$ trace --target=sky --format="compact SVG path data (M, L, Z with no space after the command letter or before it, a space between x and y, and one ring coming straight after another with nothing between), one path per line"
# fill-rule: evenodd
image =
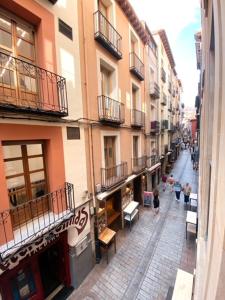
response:
M145 20L151 31L162 29L166 31L173 54L176 66L176 70L180 79L181 79L183 87L183 93L181 97L181 102L185 104L186 107L193 107L195 102L195 97L197 94L197 87L199 79L199 74L196 65L196 58L194 34L201 29L200 4L200 0L129 0L140 20Z

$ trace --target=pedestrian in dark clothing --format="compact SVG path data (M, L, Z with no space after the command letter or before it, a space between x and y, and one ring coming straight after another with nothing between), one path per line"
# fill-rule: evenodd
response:
M174 190L176 195L176 199L179 203L180 199L180 195L182 188L182 187L179 181L176 181L174 185Z
M187 204L189 201L189 199L191 191L191 187L188 182L187 184L186 182L186 184L183 188L182 190L184 194L184 202L187 206Z
M159 210L160 203L159 198L159 193L158 189L154 189L153 194L153 198L154 196L153 200L154 214L154 215L158 214Z

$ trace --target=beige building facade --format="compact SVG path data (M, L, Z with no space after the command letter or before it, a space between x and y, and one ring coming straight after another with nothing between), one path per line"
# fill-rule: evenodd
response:
M198 66L201 70L200 100L197 104L197 108L201 118L200 127L200 158L199 181L199 221L197 247L197 258L196 279L194 295L195 299L213 300L214 299L221 300L225 298L225 288L224 284L225 272L225 223L224 212L225 208L223 198L225 185L224 184L225 164L223 156L225 136L224 125L225 93L224 89L225 83L224 71L225 69L224 58L225 46L224 41L225 19L224 13L225 9L225 5L224 1L210 1L201 1L202 9L202 34L196 36L197 48L197 58Z

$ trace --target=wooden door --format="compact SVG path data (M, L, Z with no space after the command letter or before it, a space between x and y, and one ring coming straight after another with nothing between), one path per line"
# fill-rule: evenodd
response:
M111 178L116 175L116 160L115 145L115 141L116 137L112 137L110 136L108 137L104 137L104 149L105 161L106 175L106 179Z
M100 22L99 24L100 28L100 32L109 40L110 40L110 36L109 15L109 10L108 8L103 1L99 0L98 3L99 11L100 11L102 15L100 15Z
M113 105L111 100L110 97L112 88L111 83L111 72L106 69L102 67L101 68L101 88L102 96L104 96L102 102L103 113L107 118L111 118L113 113L112 108L113 110Z
M43 144L15 144L3 143L4 159L8 192L11 211L11 215L13 227L17 227L33 218L38 216L49 210L49 202L47 196L45 196L47 192L47 184L45 166L43 147Z
M136 158L138 157L138 136L133 136L133 157Z

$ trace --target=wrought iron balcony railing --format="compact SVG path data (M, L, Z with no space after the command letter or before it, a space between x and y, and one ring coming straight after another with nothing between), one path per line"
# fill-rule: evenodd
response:
M168 128L168 120L162 120L161 123L161 129L163 130L167 130Z
M44 195L4 211L0 211L0 260L2 260L16 252L25 245L53 229L61 223L69 219L74 215L75 205L73 185L69 183L65 183L63 187L53 192ZM16 228L12 228L12 223L16 224Z
M156 121L151 121L150 126L150 132L153 133L159 133L160 131L160 122Z
M170 81L168 84L168 90L170 94L172 91L172 85Z
M121 44L122 38L121 36L107 19L100 11L96 11L94 14L94 22L95 28L94 37L96 41L97 41L115 57L118 59L122 59Z
M0 109L7 111L32 113L50 115L62 117L68 115L67 93L66 88L66 79L61 76L15 57L0 51Z
M125 119L124 118L124 104L120 102L103 95L100 96L98 96L98 97L99 119L104 122L112 123L116 124L120 124L124 123Z
M140 81L143 81L144 79L144 65L143 63L139 58L134 52L131 52L130 55L130 72L134 74Z
M161 78L164 83L166 82L166 73L163 67L161 69Z
M168 111L171 112L172 112L172 103L169 103L168 106Z
M155 155L152 155L148 157L147 156L147 160L146 162L147 168L151 168L152 167L158 163L159 163L160 159L159 156L154 154Z
M145 169L146 165L146 156L140 156L142 157L138 157L132 158L132 167L133 173L138 173L144 169Z
M134 127L143 127L144 125L144 112L134 109L132 109L131 112L131 125Z
M151 83L150 86L150 95L152 99L159 99L160 97L160 90L159 85L155 82L153 83Z
M174 133L175 131L175 125L174 127L173 123L170 122L169 124L168 131L171 131L169 132Z
M109 189L114 186L125 180L128 176L128 167L127 162L121 162L120 164L112 166L112 167L101 168L101 183L102 191Z
M162 96L161 104L165 106L167 105L167 97L165 93L163 93L163 98Z

